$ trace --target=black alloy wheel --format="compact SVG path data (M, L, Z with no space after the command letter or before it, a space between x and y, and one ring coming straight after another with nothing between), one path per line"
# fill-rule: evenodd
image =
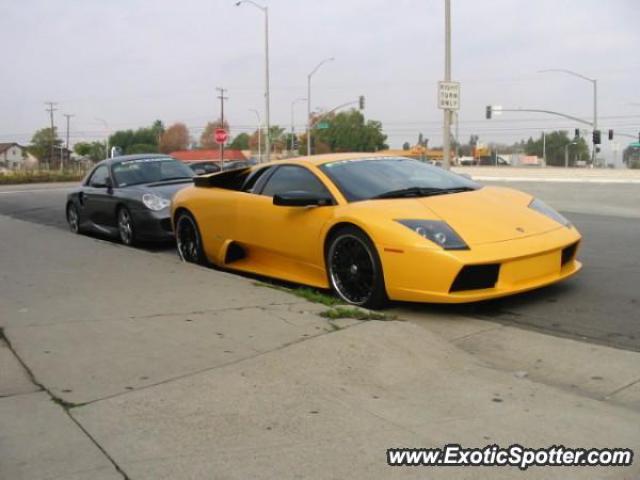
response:
M370 239L360 230L354 227L346 227L334 234L330 240L326 261L330 284L339 297L351 304L368 308L378 309L384 307L388 301L385 289L382 268L376 249Z
M133 220L129 211L126 207L121 207L118 211L117 216L117 220L119 236L121 241L124 245L131 246L135 245L135 230Z
M188 213L184 212L179 214L176 223L176 241L178 254L182 261L189 263L194 263L202 265L206 265L206 259L202 245L200 234L194 218Z
M74 233L80 233L79 220L79 213L77 208L75 204L70 203L67 208L66 217L67 215L67 220L70 230Z

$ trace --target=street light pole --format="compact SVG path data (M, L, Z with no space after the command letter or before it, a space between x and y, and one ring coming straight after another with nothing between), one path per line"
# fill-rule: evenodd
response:
M298 97L300 98L297 98L291 102L291 134L290 151L292 152L294 148L294 137L295 133L294 124L294 107L296 103L307 100L307 99L303 97Z
M597 114L597 80L567 69L546 69L541 71L538 73L558 72L563 73L577 77L592 83L593 89L593 129L594 131L598 129ZM597 146L594 142L592 145L592 166L595 166L596 156L596 146Z
M323 60L308 74L307 81L307 127L306 131L307 143L307 156L311 156L311 78L323 64L334 60L334 57L330 57Z
M258 163L262 163L261 142L261 128L262 128L260 116L258 110L254 109L250 109L250 111L254 112L257 118L258 122L258 126L257 130L258 136Z
M267 6L263 6L251 0L241 0L236 2L236 6L239 6L244 3L247 3L261 10L265 16L265 108L266 136L265 140L266 154L266 162L270 161L271 148L270 129L270 86L269 63L269 29L268 8Z

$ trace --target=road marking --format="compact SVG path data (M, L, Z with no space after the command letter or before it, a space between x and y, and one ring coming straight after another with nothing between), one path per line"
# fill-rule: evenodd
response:
M507 182L511 181L516 182L544 182L567 183L591 183L614 184L640 184L640 179L625 179L589 178L580 178L536 177L505 177L483 176L473 176L473 180L488 181Z
M18 190L0 191L0 195L3 194L27 193L46 192L64 190L68 191L73 189L73 187L64 187L60 188L44 188L40 189L24 190Z

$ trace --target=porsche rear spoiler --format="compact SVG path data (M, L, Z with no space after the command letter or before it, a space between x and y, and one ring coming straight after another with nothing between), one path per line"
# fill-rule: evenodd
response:
M251 167L243 167L238 169L228 170L205 175L197 176L193 177L193 182L196 187L233 189L239 189L247 176L251 172Z

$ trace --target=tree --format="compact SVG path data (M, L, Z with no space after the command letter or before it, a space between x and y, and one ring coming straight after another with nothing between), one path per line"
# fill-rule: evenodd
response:
M227 131L229 131L229 125L225 120L224 125L219 118L214 122L208 122L200 137L200 147L203 149L214 149L220 147L215 141L214 133L216 128L223 128Z
M583 159L587 160L589 157L589 149L585 140L581 137L577 139L569 138L567 131L563 130L551 132L545 135L546 151L546 161L548 165L561 166L565 166L565 148L568 144L569 165L574 165L575 161ZM530 137L525 144L525 153L528 155L535 155L539 157L543 157L543 139L541 134L540 139L534 140ZM576 142L576 144L571 143Z
M57 130L54 126L53 132L50 128L44 128L36 131L33 135L30 146L28 148L29 152L33 154L39 160L40 164L45 164L50 167L54 167L54 163L59 161L60 153L60 146L62 145L62 141L57 136ZM52 144L53 146L53 158L51 158Z
M284 150L288 149L289 141L289 137L285 133L285 129L277 125L270 125L271 139L271 147L272 153L280 153ZM256 129L249 138L249 148L254 151L258 151L258 132ZM263 129L260 136L260 148L263 154L266 152L266 145L265 130Z
M640 169L640 146L637 144L632 144L623 149L623 162L631 169Z
M158 133L161 122L157 121L152 127L140 128L136 130L123 130L117 131L109 137L109 144L111 147L115 146L120 147L123 154L142 153L152 153L158 151L158 144L159 140Z
M126 153L129 154L158 153L158 146L151 144L146 144L142 143L140 144L136 144L129 146Z
M163 123L161 120L157 120L152 124L151 129L155 135L158 140L158 144L162 135L165 131L165 128Z
M405 151L407 151L411 149L411 147L410 143L406 141L406 142L403 143L402 148Z
M90 142L79 142L74 145L73 150L79 155L90 158L93 161L98 161L106 158L106 145L102 142L98 141Z
M371 152L388 148L385 142L387 138L382 131L382 123L371 119L365 122L363 114L354 108L348 111L322 116L322 122L328 124L328 128L320 129L314 128L312 136L313 149L314 153L325 153L325 147L327 152ZM306 152L306 135L301 135L300 150ZM312 119L313 124L317 124L318 116Z
M161 134L159 146L159 151L163 153L169 153L180 150L185 150L189 144L189 133L185 123L177 123L172 125Z
M249 134L243 132L237 135L233 140L230 145L230 149L243 150L249 150L249 144L250 138Z

